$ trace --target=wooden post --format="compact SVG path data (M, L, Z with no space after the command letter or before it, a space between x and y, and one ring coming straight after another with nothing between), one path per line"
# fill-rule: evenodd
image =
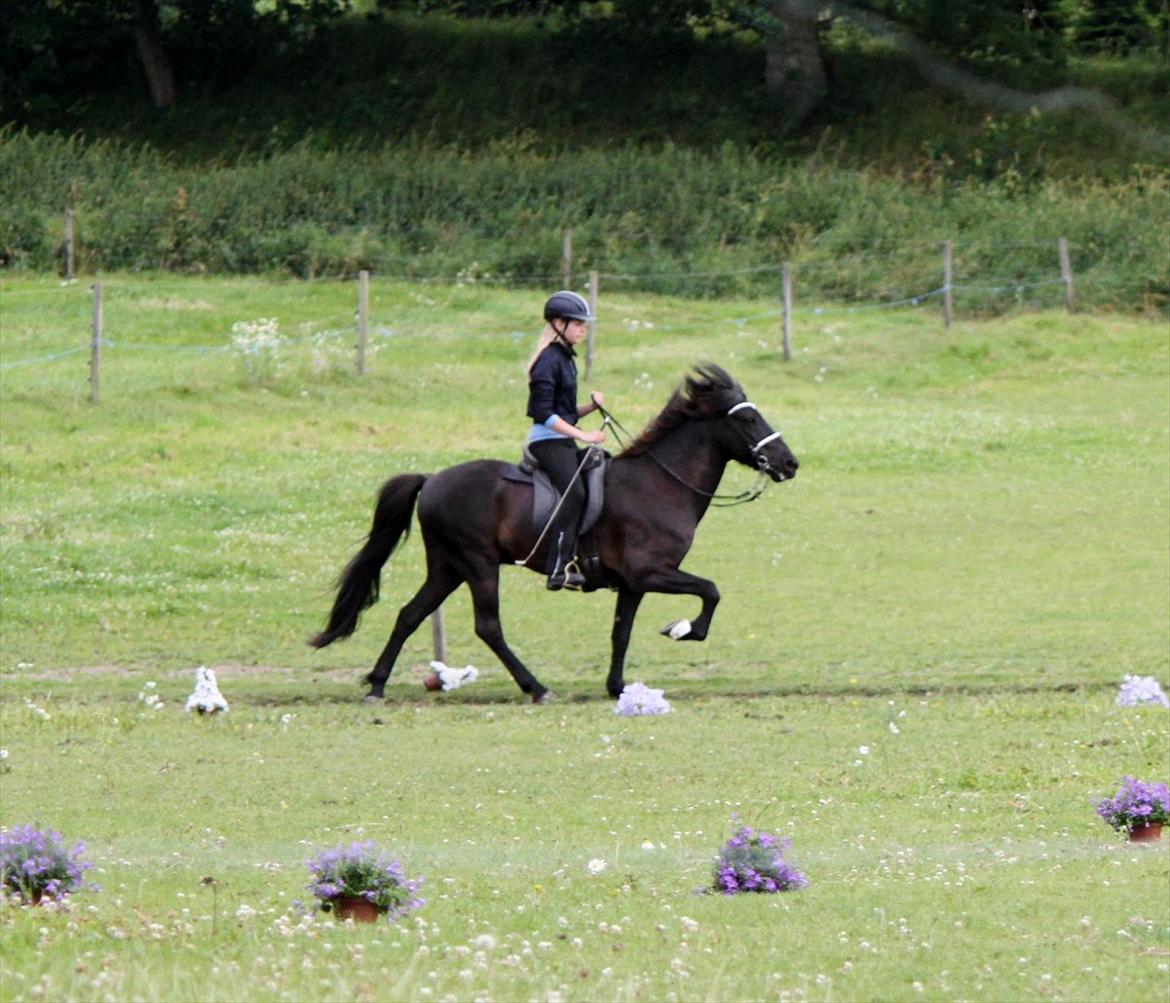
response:
M103 288L101 282L95 282L93 288L94 297L91 348L90 401L94 404L100 403L101 348L103 337Z
M364 375L365 371L367 340L368 336L368 308L369 270L360 270L359 276L357 327L356 370L358 375Z
M571 288L572 264L572 228L566 228L563 239L562 262L561 268L562 274L562 288L567 289Z
M790 263L786 262L782 264L783 309L782 334L783 338L783 357L786 361L791 359L792 355L791 344L792 289Z
M951 240L943 241L943 301L944 323L947 328L951 326L953 319L953 257Z
M74 256L74 226L73 211L70 207L65 210L64 249L64 279L71 280L75 279Z
M1058 252L1061 275L1065 288L1065 295L1067 311L1071 313L1075 312L1075 300L1072 274L1067 239L1062 237L1058 239Z
M447 650L444 617L441 605L430 616L432 629L434 660L447 664Z
M589 311L592 319L588 322L585 359L585 378L589 378L595 351L597 323L597 309L599 290L599 272L590 270L589 275L588 295Z

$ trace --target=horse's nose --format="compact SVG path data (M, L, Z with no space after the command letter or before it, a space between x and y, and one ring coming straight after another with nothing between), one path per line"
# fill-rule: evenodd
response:
M795 475L796 472L799 467L799 461L793 456L786 461L785 470L786 475L790 477Z

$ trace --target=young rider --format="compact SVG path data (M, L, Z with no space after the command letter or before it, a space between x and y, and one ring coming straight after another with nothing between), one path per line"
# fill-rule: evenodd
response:
M576 292L565 290L554 293L546 302L544 310L545 327L527 367L529 386L527 413L534 423L529 434L528 447L565 499L554 523L548 530L547 588L554 591L566 587L579 588L585 583L581 573L566 567L575 556L578 523L586 497L581 477L574 479L581 457L576 441L598 445L606 439L601 431L585 431L577 426L577 421L605 403L603 393L593 392L589 403L579 406L577 402L577 375L574 347L585 339L590 316L588 302Z

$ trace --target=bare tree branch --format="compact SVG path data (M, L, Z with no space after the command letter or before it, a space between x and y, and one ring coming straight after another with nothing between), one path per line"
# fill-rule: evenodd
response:
M921 42L888 19L845 2L838 2L832 7L870 34L887 40L913 64L926 80L958 95L969 102L1016 113L1084 111L1102 125L1147 150L1162 156L1170 156L1170 135L1136 122L1112 97L1093 89L1067 86L1040 92L1021 91L977 76L942 59Z

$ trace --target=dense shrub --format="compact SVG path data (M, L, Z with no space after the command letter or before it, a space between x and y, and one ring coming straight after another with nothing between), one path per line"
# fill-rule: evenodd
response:
M608 284L699 295L773 291L778 284L775 272L751 270L795 261L802 298L871 301L919 294L940 286L939 243L946 238L957 242L956 283L1000 288L1056 278L1056 237L1070 240L1081 303L1137 308L1167 304L1167 216L1170 188L1163 173L1137 171L1127 182L958 182L935 176L897 178L825 164L787 164L728 145L712 154L666 146L545 154L520 139L471 154L453 147L387 147L378 152L318 151L307 143L262 159L201 167L174 163L147 148L8 131L0 133L0 199L6 207L0 243L9 264L40 270L57 267L63 207L75 208L79 268L205 270L215 272L289 272L307 277L369 268L383 274L454 277L459 274L546 285L558 275L563 229L572 227L578 282L590 268L606 273Z

